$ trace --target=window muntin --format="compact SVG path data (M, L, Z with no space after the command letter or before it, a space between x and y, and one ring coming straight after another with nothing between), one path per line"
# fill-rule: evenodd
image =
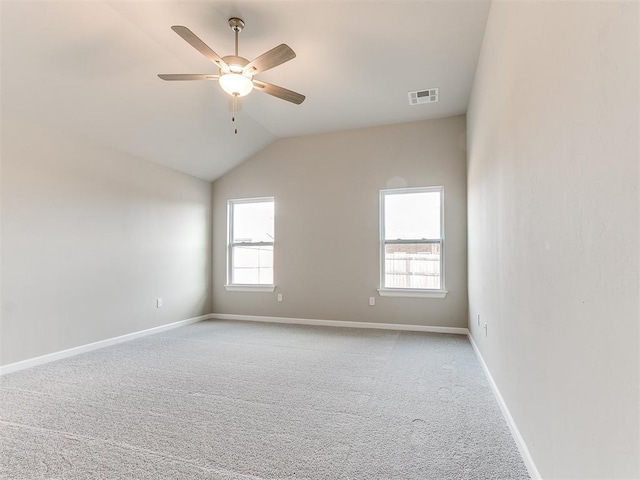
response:
M262 198L228 200L228 260L227 285L273 285L274 281L273 257L274 243L274 197Z
M380 194L381 212L381 290L390 289L417 291L444 291L443 246L443 187L425 187L421 188L382 190Z

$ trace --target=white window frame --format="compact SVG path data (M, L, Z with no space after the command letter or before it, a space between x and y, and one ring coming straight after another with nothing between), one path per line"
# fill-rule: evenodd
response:
M227 281L225 285L226 291L253 292L272 292L276 289L276 284L238 284L232 283L233 261L233 246L272 246L275 252L274 241L268 242L233 242L234 210L234 206L240 204L267 202L274 202L274 217L275 215L275 197L259 197L257 198L228 199L227 204ZM275 260L274 262L274 280L275 278ZM274 231L275 229L275 217L274 219Z
M430 187L420 187L396 189L390 189L380 190L380 206L379 213L380 235L380 287L378 290L380 296L401 297L444 298L448 292L445 288L445 261L444 188L443 186L434 186ZM441 234L439 239L417 239L385 240L385 199L387 195L418 193L431 193L434 192L440 192L440 230ZM385 287L385 246L388 244L400 244L403 243L427 243L429 244L436 243L440 245L440 289L400 288Z

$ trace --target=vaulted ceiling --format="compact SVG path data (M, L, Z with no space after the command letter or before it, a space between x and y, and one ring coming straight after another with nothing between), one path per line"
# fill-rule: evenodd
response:
M14 115L66 131L97 143L211 181L243 161L278 138L451 116L466 112L489 8L490 0L387 1L114 1L4 0L0 5L2 115ZM256 77L304 94L308 98L298 106L256 91L244 98L236 123L232 124L229 98L215 81L163 82L157 73L217 73L217 68L170 29L172 25L186 25L221 56L233 54L233 34L226 21L236 15L247 23L240 36L240 55L251 59L281 43L289 44L298 57ZM410 106L406 92L439 87L439 103Z

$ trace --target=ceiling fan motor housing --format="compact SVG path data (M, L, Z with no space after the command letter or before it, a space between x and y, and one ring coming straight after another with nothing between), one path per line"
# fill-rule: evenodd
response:
M220 69L220 74L229 73L242 73L243 69L249 62L248 60L242 57L233 55L229 55L222 58L222 59L230 69L227 71L223 68Z

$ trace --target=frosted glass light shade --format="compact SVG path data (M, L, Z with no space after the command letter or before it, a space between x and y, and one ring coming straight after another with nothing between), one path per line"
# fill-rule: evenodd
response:
M232 95L241 97L247 95L253 88L253 84L250 78L240 74L234 73L227 73L219 77L219 82L223 90L229 94Z

